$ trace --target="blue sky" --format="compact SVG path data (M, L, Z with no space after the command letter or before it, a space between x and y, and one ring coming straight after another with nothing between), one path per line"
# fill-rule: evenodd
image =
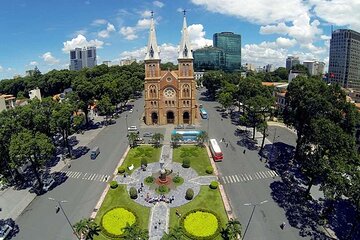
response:
M68 68L69 59L68 50L75 47L90 46L98 46L98 64L105 60L110 60L115 64L121 59L132 57L143 60L145 46L147 42L150 19L150 11L154 11L158 43L160 46L163 62L176 60L182 22L182 9L187 9L187 20L193 49L212 44L212 36L214 32L231 31L242 35L242 64L250 63L260 66L271 63L277 66L284 66L286 55L297 55L302 60L316 59L327 62L330 31L330 24L336 28L350 28L360 31L360 0L193 0L162 0L156 1L134 0L14 0L0 2L0 79L11 78L16 74L24 75L26 69L32 69L36 65L43 73L55 68L59 69Z

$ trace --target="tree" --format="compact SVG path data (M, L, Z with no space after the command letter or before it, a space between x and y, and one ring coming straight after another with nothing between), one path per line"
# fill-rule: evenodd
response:
M287 69L283 67L281 67L277 68L274 72L274 77L279 77L281 80L286 81L288 80L288 74L289 74Z
M227 110L232 106L233 102L233 97L230 92L221 92L218 97L218 101L223 107L224 108Z
M177 134L173 134L171 137L171 140L174 147L178 146L179 142L183 139L182 135L178 133L175 133Z
M83 72L83 74L82 75L78 75L75 80L74 85L74 90L75 92L73 96L73 100L75 103L78 109L80 109L84 112L85 116L86 124L90 123L89 122L88 114L89 112L89 107L93 102L95 94L94 90L94 86L86 77Z
M107 117L109 116L114 112L115 108L111 102L109 97L110 96L106 95L105 96L104 95L100 101L98 101L97 107L101 115L105 115Z
M230 240L235 240L239 239L239 235L241 238L241 226L240 222L236 219L230 219L226 225L226 228L221 232L223 239Z
M175 227L170 229L169 233L164 232L164 234L162 238L160 239L163 240L178 240L185 239L183 238L184 234L182 227L178 226Z
M203 146L204 142L208 139L208 135L207 132L203 131L199 131L201 132L197 135L197 138L196 138L199 145Z
M130 147L135 147L136 145L136 140L138 139L139 135L139 134L134 132L130 132L128 135L128 139Z
M93 240L95 235L98 236L100 231L100 228L98 224L92 219L88 218L83 218L85 219L82 219L78 222L74 224L74 228L76 232L77 235L81 237L81 239L88 240Z
M175 64L171 62L166 62L168 63L160 64L160 67L163 72L164 71L168 70L173 71L171 70L176 70L178 69L178 65L175 65Z
M28 130L23 130L22 132L13 135L10 142L9 153L13 166L18 167L23 165L28 161L30 161L33 171L38 181L38 190L42 191L43 184L41 179L39 170L43 167L46 161L51 158L55 149L52 142L50 138L45 135L46 134L35 132L37 133L33 134Z
M160 133L156 133L152 136L152 140L157 148L158 147L160 146L160 141L164 139L164 135Z
M124 232L123 238L129 240L147 240L148 238L148 231L141 229L138 225L134 224L131 225L127 224L127 226L123 228L123 232Z
M221 84L223 80L223 75L224 77L225 73L221 71L208 71L210 72L206 72L203 77L203 84L207 89L209 98L211 99L215 99L216 93L221 88Z

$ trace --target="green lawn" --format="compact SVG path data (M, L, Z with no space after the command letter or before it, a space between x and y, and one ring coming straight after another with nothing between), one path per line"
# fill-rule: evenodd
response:
M189 146L181 146L173 149L173 161L175 162L182 163L184 159L188 158L191 162L190 167L194 169L199 175L208 175L205 171L208 166L211 166L207 152L205 147L200 147L191 145Z
M126 168L126 173L131 174L135 169L140 167L141 165L141 159L145 158L147 161L147 163L150 163L159 161L161 152L161 148L156 148L152 146L142 145L143 146L138 146L129 150L128 154L125 159L122 165ZM131 172L127 167L132 165L133 163L134 167L134 168Z
M177 208L172 208L170 212L170 229L178 225L180 218L176 214L176 209L178 210L181 215L187 214L186 213L191 210L200 208L209 210L216 213L219 217L221 222L221 228L225 227L228 220L227 215L224 208L219 189L212 190L207 186L202 186L199 194L190 202ZM222 239L220 235L215 239Z
M99 210L97 215L95 219L96 223L100 224L101 218L105 212L114 207L123 207L135 213L138 218L137 220L140 227L144 229L148 229L148 224L150 213L150 208L145 207L138 204L130 199L129 195L126 190L126 185L120 185L115 189L110 188L100 209ZM101 234L93 239L97 240L101 240L112 239L105 236Z

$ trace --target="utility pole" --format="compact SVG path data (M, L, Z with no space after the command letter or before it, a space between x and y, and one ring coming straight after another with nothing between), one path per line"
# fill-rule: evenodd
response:
M253 206L252 212L251 214L245 230L243 236L242 240L246 239L245 238L245 236L251 221L255 210L257 206L259 206L269 201L267 200L265 200L259 203L254 204L252 203L246 203L243 205L248 206Z
M65 203L69 202L65 200L60 201L53 198L48 198L49 200L54 201L58 204L58 206L64 215L74 234L78 240L81 240L79 236L77 234L69 219L64 210L61 203Z

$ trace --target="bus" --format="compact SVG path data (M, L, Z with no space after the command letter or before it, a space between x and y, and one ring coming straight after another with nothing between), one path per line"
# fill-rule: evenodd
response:
M216 140L217 139L210 139L209 141L209 145L212 156L215 162L216 161L222 161L223 159L223 154Z
M203 108L200 109L200 114L203 119L207 119L208 117L208 115L205 109Z

